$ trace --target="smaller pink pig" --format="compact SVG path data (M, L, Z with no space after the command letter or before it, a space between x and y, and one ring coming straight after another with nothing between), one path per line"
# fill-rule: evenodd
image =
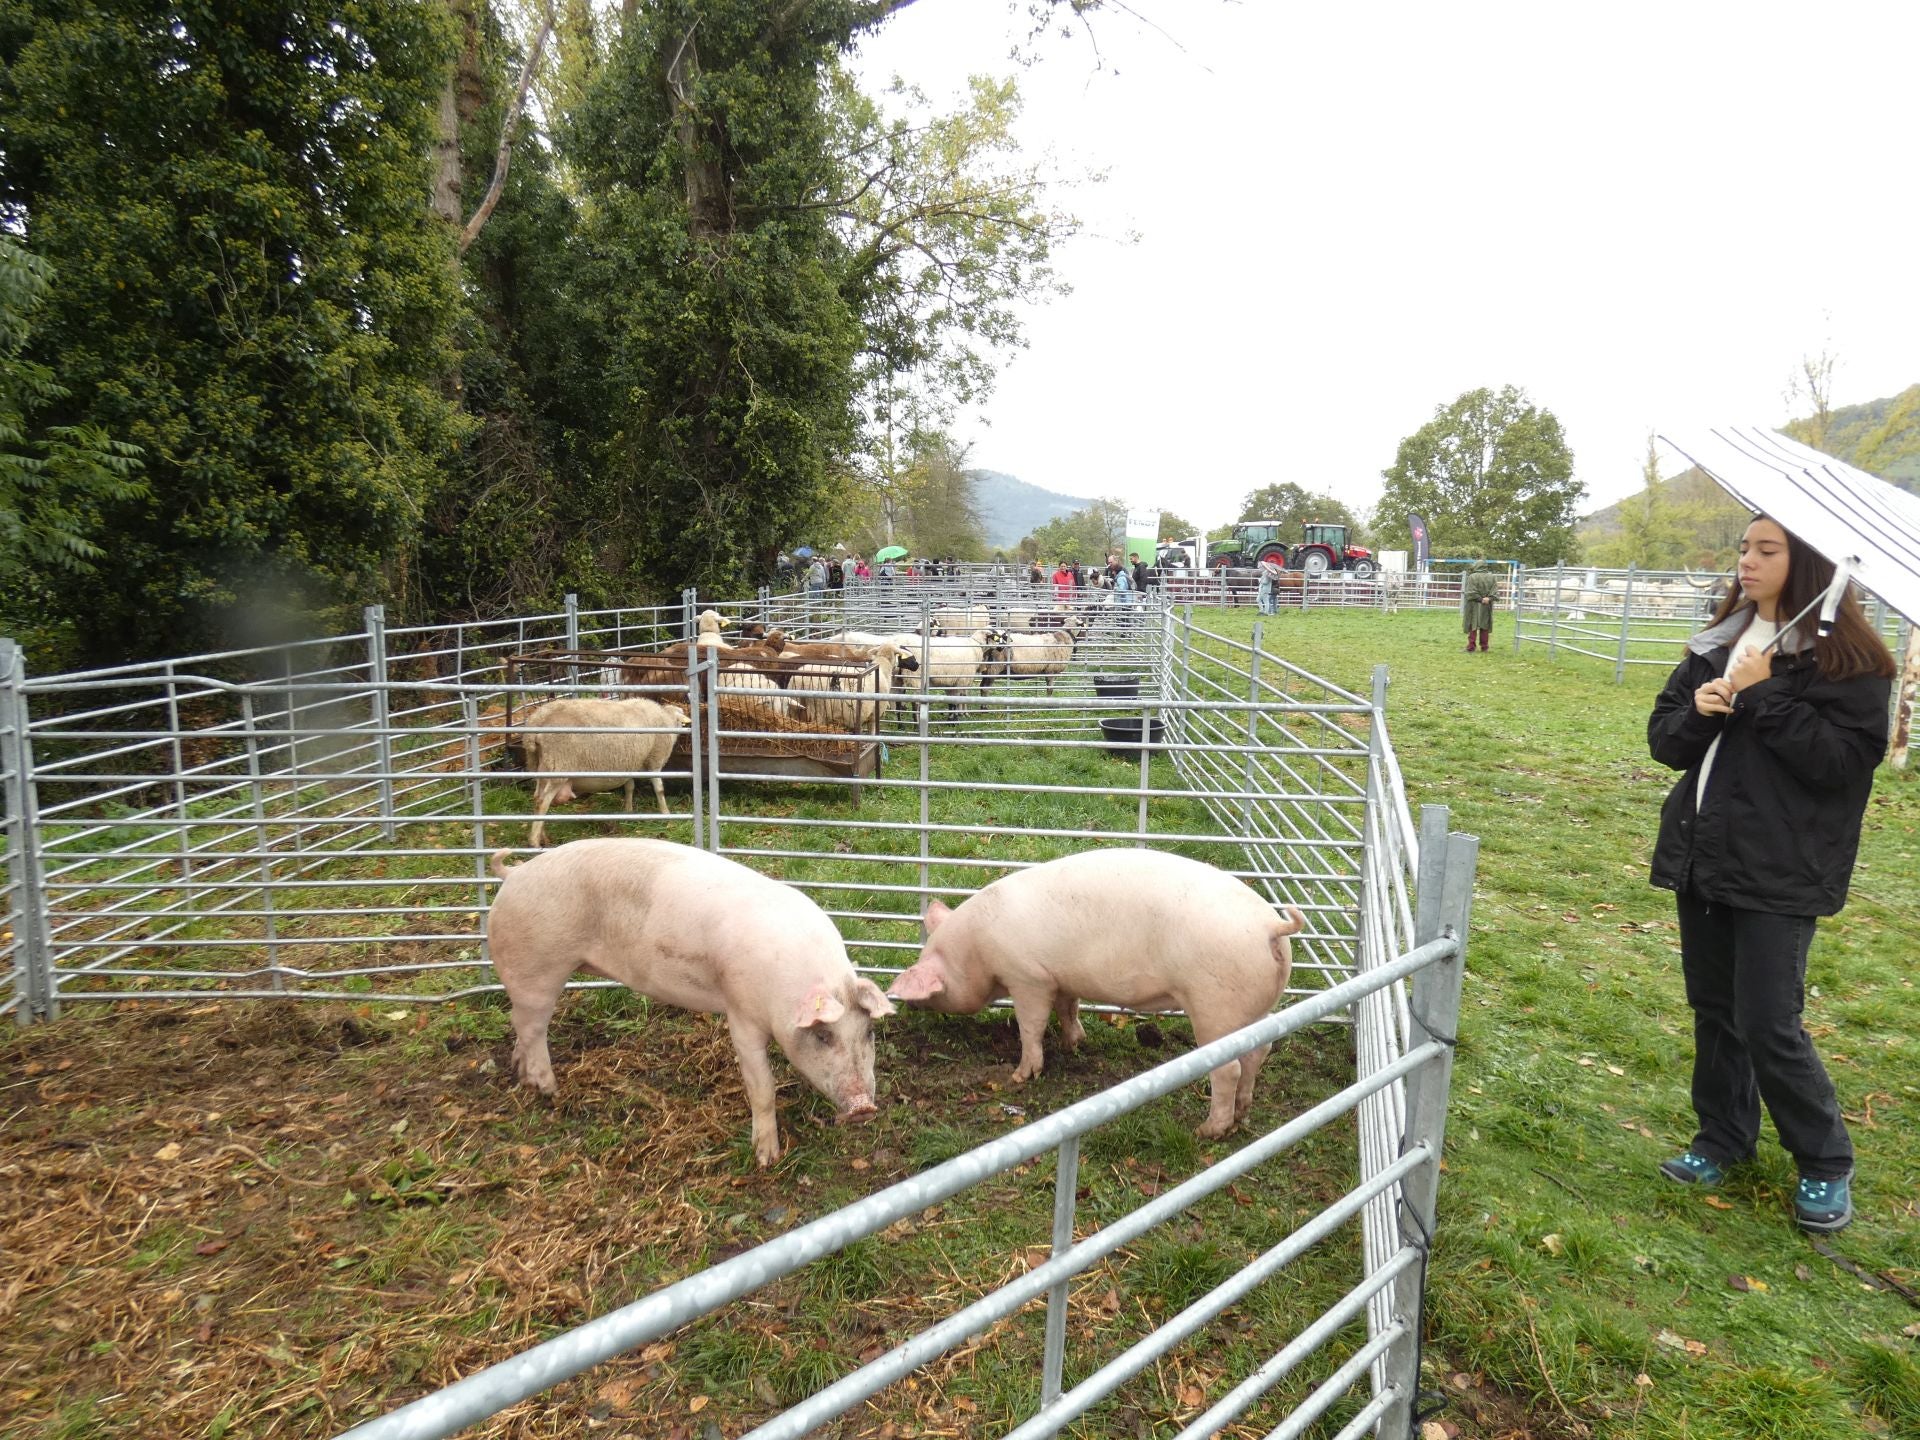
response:
M1283 922L1255 892L1232 876L1198 861L1145 849L1107 849L1080 853L1008 875L952 909L935 899L924 916L929 938L917 962L899 975L888 991L889 998L946 1013L972 1013L1005 996L1013 1002L1023 1054L1012 1080L1021 1083L1043 1070L1042 1038L1050 1009L1060 1015L1063 1042L1072 1049L1084 1035L1076 1013L1082 1000L1147 1012L1183 1010L1192 1022L1196 1043L1204 1045L1269 1013L1283 992L1291 969L1290 937L1304 927L1304 917L1292 906ZM1211 1111L1197 1133L1208 1138L1224 1135L1248 1113L1256 1075L1270 1047L1263 1047L1212 1071Z
M556 1088L547 1041L547 1027L569 975L580 969L611 978L656 1001L726 1016L748 1093L756 1160L765 1168L781 1154L768 1045L776 1040L796 1069L848 1119L867 1119L876 1112L872 1020L895 1013L877 985L854 971L833 921L806 895L730 860L686 846L655 839L588 839L565 844L510 869L504 849L492 856L492 872L503 880L489 913L490 959L511 1001L516 1072L524 1083L550 1095Z

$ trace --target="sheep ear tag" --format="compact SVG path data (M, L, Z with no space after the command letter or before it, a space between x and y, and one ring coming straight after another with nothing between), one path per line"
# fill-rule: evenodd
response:
M802 1000L795 1015L795 1028L804 1029L816 1025L832 1025L846 1013L844 1003L823 985L815 985Z

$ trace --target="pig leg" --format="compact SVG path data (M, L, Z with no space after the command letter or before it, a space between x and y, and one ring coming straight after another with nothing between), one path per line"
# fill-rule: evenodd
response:
M1060 1022L1063 1048L1069 1051L1077 1049L1084 1037L1084 1031L1078 1016L1078 997L1063 992L1056 996L1053 1009Z
M548 1046L548 1027L566 979L563 974L560 986L547 993L531 993L525 989L510 990L511 1019L515 1037L512 1063L521 1082L549 1096L555 1094L556 1084Z
M1211 1071L1210 1107L1208 1117L1195 1131L1201 1138L1219 1138L1231 1131L1239 1115L1239 1097L1243 1088L1250 1102L1253 1079L1264 1056L1262 1051L1257 1059L1252 1053L1241 1059L1231 1060ZM1200 1012L1189 1008L1197 1049L1240 1028L1233 1020Z
M764 1031L729 1017L729 1026L743 1078L750 1108L755 1155L759 1168L768 1168L779 1158L781 1148L778 1133L775 1099L776 1089L768 1053L769 1035Z
M1273 1048L1269 1045L1259 1048L1242 1057L1235 1099L1234 1120L1236 1124L1244 1121L1250 1110L1255 1079L1260 1068Z
M1009 989L1021 1040L1021 1063L1012 1076L1013 1083L1022 1083L1041 1073L1044 1063L1043 1038L1047 1020L1053 1003L1053 994L1048 990L1030 989L1015 990Z

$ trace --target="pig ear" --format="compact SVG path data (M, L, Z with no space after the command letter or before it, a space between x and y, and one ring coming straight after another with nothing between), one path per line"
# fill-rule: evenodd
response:
M927 933L931 934L952 912L944 902L936 898L930 901L924 916L924 923Z
M844 1003L824 985L815 985L802 1000L796 1012L794 1021L796 1029L803 1029L816 1025L831 1025L845 1015Z
M873 1018L881 1018L895 1014L895 1008L875 983L866 977L860 975L855 982L855 1002Z
M944 967L939 960L923 959L899 975L888 989L887 994L890 998L907 1002L928 1000L946 990Z

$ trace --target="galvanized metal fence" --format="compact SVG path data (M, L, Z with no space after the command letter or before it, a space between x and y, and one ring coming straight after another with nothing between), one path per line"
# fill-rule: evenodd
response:
M1240 1053L1323 1018L1353 1022L1358 1080L1137 1214L1145 1229L1357 1106L1357 1186L1323 1215L1128 1354L1145 1364L1352 1215L1362 1216L1364 1271L1348 1296L1215 1408L1234 1415L1364 1309L1371 1336L1308 1404L1317 1415L1371 1370L1371 1389L1348 1428L1404 1413L1414 1387L1419 1256L1431 1231L1433 1186L1474 849L1434 819L1416 836L1386 726L1384 675L1367 697L1331 685L1270 653L1261 630L1243 642L1158 594L1077 596L971 575L712 604L556 614L456 627L389 628L376 607L360 632L305 643L49 677L27 677L12 646L0 658L0 771L8 797L4 1006L22 1022L77 1004L126 998L357 997L431 1004L496 989L484 953L490 852L523 843L530 815L513 730L529 701L574 694L649 694L684 704L691 720L667 766L670 813L618 814L611 799L546 817L558 835L648 832L715 850L795 884L835 918L858 965L884 982L917 952L926 902L961 899L1010 870L1092 846L1149 845L1203 858L1309 916L1297 943L1292 1005L1272 1018L914 1181L955 1188L1058 1146L1064 1183L1055 1259L1030 1278L1064 1310L1067 1279L1136 1234L1116 1226L1072 1244L1073 1145L1088 1130ZM630 684L632 658L693 634L702 610L808 637L1017 624L1071 625L1072 659L1051 679L987 670L983 683L875 696L881 722L874 740L807 729L696 647L670 680ZM775 1242L793 1247L640 1302L667 1329L724 1301L738 1277L788 1270L929 1203L923 1188L895 1189ZM1018 1434L1052 1433L1122 1381L1121 1356L1065 1395L1053 1320L1042 1408ZM863 1372L876 1387L992 1317L975 1305ZM813 1420L859 1401L854 1389L832 1388L763 1432L800 1435ZM1029 1291L1015 1287L980 1302L1017 1308ZM599 1340L554 1342L571 1357Z
M1707 623L1731 582L1731 576L1589 567L1550 567L1521 571L1515 582L1513 605L1513 644L1516 651L1526 644L1544 645L1552 658L1566 653L1611 664L1615 683L1622 683L1629 669L1645 666L1668 671L1677 661L1684 641ZM1897 654L1904 653L1906 631L1902 618L1874 596L1865 599L1867 617Z

